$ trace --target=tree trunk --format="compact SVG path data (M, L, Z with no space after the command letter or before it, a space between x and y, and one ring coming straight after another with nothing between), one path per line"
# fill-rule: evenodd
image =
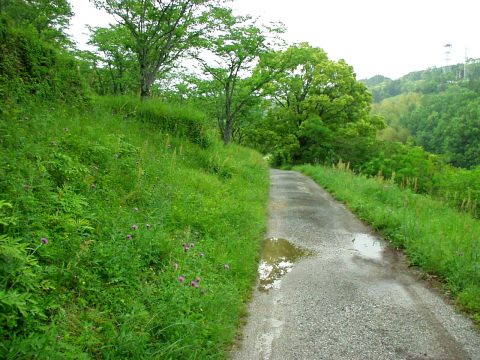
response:
M223 141L225 145L228 145L230 143L231 139L232 132L233 126L233 122L231 118L227 118L223 135Z
M141 89L141 99L144 100L150 98L150 85L144 74L142 74L141 83L140 85Z

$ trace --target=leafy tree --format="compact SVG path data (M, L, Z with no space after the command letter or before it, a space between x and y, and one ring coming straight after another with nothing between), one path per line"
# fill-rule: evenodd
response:
M97 48L97 57L94 62L95 69L99 73L103 72L98 67L98 61L101 61L105 67L105 72L108 76L107 82L110 84L111 92L116 95L134 91L138 71L136 66L135 55L131 50L134 46L134 42L128 29L119 25L108 28L99 28L91 29L91 38L89 43Z
M378 115L384 118L386 123L387 127L379 132L378 136L380 140L397 141L406 143L411 136L409 131L405 126L401 124L400 119L405 116L411 113L420 103L422 95L418 93L406 93L394 97L388 98L379 103L373 105L372 110L372 114Z
M69 44L68 38L64 32L69 25L70 19L73 15L70 4L67 0L58 0L54 1L48 0L0 0L0 15L4 14L16 24L19 26L32 26L44 40L51 41L55 41L62 44Z
M278 42L277 35L283 31L282 26L259 27L250 16L234 16L230 9L216 8L209 23L213 31L203 37L202 41L205 51L200 52L196 57L199 62L204 73L211 78L215 98L217 99L217 108L216 115L222 138L225 144L229 143L235 135L240 136L241 130L240 119L245 117L247 108L258 100L259 90L271 78L272 74L258 73L252 74L254 66L261 56L269 52L273 44Z
M446 91L439 94L426 95L422 99L421 104L412 111L401 118L401 123L411 131L416 143L422 146L428 151L440 154L447 154L452 164L462 167L471 167L480 164L480 100L475 92L459 86L450 86Z
M202 14L202 10L214 0L91 0L99 8L104 9L115 17L130 33L134 41L133 50L138 61L140 93L143 99L149 97L151 88L158 75L172 67L173 63L188 49L192 46L192 42L204 31Z
M269 149L275 153L282 153L281 158L296 161L319 161L332 160L336 153L334 140L341 136L352 139L360 137L373 138L379 128L384 126L380 118L369 116L371 96L364 85L356 81L352 67L341 60L337 62L331 61L322 49L312 47L305 42L263 58L258 67L258 73L268 73L277 69L281 69L276 77L264 87L264 94L274 102L265 121L261 125L266 132L281 130L280 137L289 139L289 149L294 149L296 153L285 154L284 148ZM296 139L297 144L295 146L292 138Z

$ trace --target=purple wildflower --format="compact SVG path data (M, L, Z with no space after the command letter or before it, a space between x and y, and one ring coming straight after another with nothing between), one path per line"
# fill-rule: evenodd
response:
M41 243L45 245L48 244L48 239L44 237L41 238Z
M190 285L193 287L198 288L199 286L197 282L193 281L191 281Z
M185 252L188 252L190 248L187 246L185 246L184 249Z
M133 236L130 234L129 234L125 237L129 240L132 240Z
M131 226L132 230L138 230L138 225L134 224L133 226L132 224L132 228Z
M179 276L178 279L179 282L182 283L185 281L185 277L183 276Z

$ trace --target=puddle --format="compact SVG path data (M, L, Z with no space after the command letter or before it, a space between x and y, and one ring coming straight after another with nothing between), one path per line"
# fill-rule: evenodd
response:
M259 286L259 290L263 291L267 291L271 289L277 289L280 287L281 277L291 271L295 261L303 257L310 255L311 253L305 250L291 244L288 240L276 238L265 239L262 249L260 264L258 270L260 278Z
M362 256L371 259L378 260L382 260L382 254L384 249L382 245L378 239L368 234L356 233L358 234L354 234L354 238L352 241L354 249Z

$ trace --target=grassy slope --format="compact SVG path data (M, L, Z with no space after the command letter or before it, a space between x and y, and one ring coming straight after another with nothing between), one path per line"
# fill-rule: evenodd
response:
M411 263L419 266L428 272L440 276L463 308L472 313L475 319L480 322L480 222L467 214L460 213L438 201L433 200L429 197L415 194L408 190L401 190L392 183L354 175L350 172L336 169L308 165L295 168L311 177L328 190L338 199L344 202L363 219L372 224L375 229L380 231L396 246L404 248Z
M239 318L256 272L256 260L260 241L264 234L268 193L268 167L257 153L235 146L226 147L214 141L201 125L202 116L194 111L151 103L140 104L128 99L104 99L85 112L60 109L39 109L0 123L1 140L0 164L0 199L8 203L0 206L1 225L0 250L0 318L2 327L0 353L2 358L72 358L177 358L186 359L223 358L227 347L234 337ZM199 276L198 289L189 284ZM41 246L41 238L48 238L48 244ZM180 275L186 279L184 283L179 282Z

